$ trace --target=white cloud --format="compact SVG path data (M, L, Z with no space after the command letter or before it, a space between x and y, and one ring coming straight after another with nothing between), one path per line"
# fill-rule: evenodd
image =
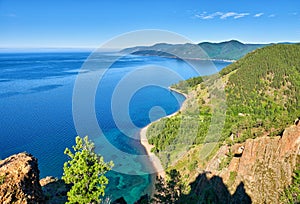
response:
M214 18L214 16L210 16L212 15L208 16L202 16L202 19L210 19Z
M263 13L258 13L253 16L255 17L259 17L265 14Z
M272 14L267 17L271 17L270 18L277 16L274 14Z
M196 14L195 17L200 18L205 20L209 19L213 19L214 17L223 15L223 13L221 12L216 12L211 14L207 14L207 12L203 12L202 14Z
M250 15L249 13L239 13L241 14L236 14L234 17L234 19L236 19L244 17Z
M229 12L224 14L219 18L224 19L225 19L229 17L233 17L235 19L241 18L246 16L250 14L248 13L239 13L233 12Z
M216 18L214 17L219 17L221 19L226 19L230 17L234 18L235 19L241 18L251 14L247 13L243 13L229 12L225 13L221 12L217 12L209 14L206 13L208 12L204 12L200 14L196 14L195 17L198 18L205 20L212 19Z
M237 14L234 12L229 12L224 14L219 18L224 19L225 19L232 16L235 16Z

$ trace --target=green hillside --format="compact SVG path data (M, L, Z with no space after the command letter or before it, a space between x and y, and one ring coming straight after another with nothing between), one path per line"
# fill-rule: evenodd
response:
M141 55L148 55L155 56L172 57L179 56L182 58L190 58L211 59L234 60L239 59L248 53L258 48L266 46L266 44L244 44L236 40L226 41L227 42L215 43L205 42L197 44L189 44L191 43L183 44L170 44L162 43L156 44L152 46L141 46L130 48L125 49L120 52Z
M224 69L217 75L203 78L203 83L189 87L189 98L193 98L196 100L187 99L184 110L173 117L163 119L155 123L148 129L147 136L151 144L155 145L154 151L161 158L163 165L168 166L179 158L179 152L184 148L188 150L193 147L218 140L219 144L242 142L249 138L253 138L265 135L271 136L280 134L288 125L292 124L294 119L300 116L300 45L284 45L279 44L262 48L248 54L240 60L230 65ZM219 100L222 96L222 92L219 91L219 87L225 87L226 103L227 108L226 111L225 124L221 121L210 124L213 116L219 114L222 119L221 109L225 107ZM213 129L223 128L219 136L217 130L214 137L206 137L211 124L215 126L217 126ZM193 81L202 81L193 79ZM175 88L180 89L178 85Z
M209 58L216 59L226 59L235 60L239 59L248 53L258 48L260 48L265 46L267 45L261 44L244 44L240 42L235 40L230 40L232 41L217 43L212 43L206 42L197 44L208 54Z
M274 135L280 133L287 125L292 123L291 118L296 118L300 116L300 45L276 45L260 49L250 54L242 60L224 69L220 74L222 75L231 70L236 70L236 72L230 76L226 87L227 101L228 106L225 126L224 139L231 132L239 136L238 140L243 140L246 138L259 136L265 134ZM239 112L246 116L243 117L239 116Z

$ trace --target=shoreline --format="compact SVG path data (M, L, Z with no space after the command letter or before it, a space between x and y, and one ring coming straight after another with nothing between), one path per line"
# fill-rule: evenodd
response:
M179 94L185 97L185 101L188 97L189 96L185 93L181 92L178 90L174 88L170 87L168 87L169 90L177 93L178 94ZM185 102L181 103L183 104ZM181 107L180 108L181 110ZM177 112L177 111L176 110L176 112ZM182 106L182 105L181 105L181 106Z
M160 120L164 118L169 118L175 115L180 111L182 111L183 105L186 100L188 96L184 93L182 93L177 90L170 87L169 86L169 90L172 92L175 92L185 97L185 99L178 110L171 114L158 119L159 120L153 121L146 126L141 129L139 133L140 137L140 141L142 145L145 149L151 163L155 170L156 176L159 176L163 178L166 176L165 171L162 165L160 159L150 150L155 146L150 144L149 144L148 140L146 136L147 131L150 125L152 125L152 123Z
M233 63L237 61L238 59L237 60L233 59L221 59L215 58L217 59L213 58L201 58L193 57L195 58L191 57L185 57L181 58L176 56L170 56L158 55L152 54L154 55L148 54L134 54L132 55L141 56L149 56L158 57L174 59L192 60L199 61L211 61L209 60L216 62L218 61L223 62L229 62Z

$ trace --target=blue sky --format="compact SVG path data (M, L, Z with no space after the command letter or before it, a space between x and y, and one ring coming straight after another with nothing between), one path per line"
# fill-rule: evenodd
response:
M251 43L284 42L288 41L295 42L300 42L300 1L296 0L183 0L125 0L18 0L0 0L0 47L70 47L97 47L106 41L125 32L143 29L160 29L172 31L185 36L195 42L210 41L216 42L233 39Z

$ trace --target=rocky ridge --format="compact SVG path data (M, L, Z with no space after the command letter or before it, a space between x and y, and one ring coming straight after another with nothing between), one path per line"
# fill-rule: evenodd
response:
M230 147L228 146L222 146L214 158L207 164L206 172L210 172L209 177L217 176L221 177L231 193L234 193L239 185L243 184L246 192L250 196L252 203L280 203L280 195L284 188L291 184L292 180L292 176L300 157L300 124L298 121L296 124L288 128L286 128L282 135L274 137L265 136L254 139L249 139L245 142L240 144L236 144ZM228 164L229 163L227 167L221 168L222 163L227 160Z

